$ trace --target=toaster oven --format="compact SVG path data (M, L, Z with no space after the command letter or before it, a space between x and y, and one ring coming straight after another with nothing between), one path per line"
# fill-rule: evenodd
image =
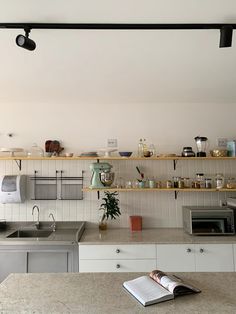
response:
M193 235L235 235L234 216L234 209L226 207L213 206L183 206L183 227L186 232Z

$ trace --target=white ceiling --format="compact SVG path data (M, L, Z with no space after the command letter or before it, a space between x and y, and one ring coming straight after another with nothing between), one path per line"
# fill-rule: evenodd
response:
M0 103L23 102L41 103L112 103L183 102L236 102L236 37L234 36L232 48L219 49L219 30L175 31L124 31L32 30L30 36L38 46L33 53L15 46L15 38L23 30L11 30L1 29L0 34L1 49L0 54L1 61L0 76ZM88 22L106 22L207 23L236 23L236 0L207 0L203 1L189 0L83 0L40 0L0 0L0 22L69 22L73 23Z

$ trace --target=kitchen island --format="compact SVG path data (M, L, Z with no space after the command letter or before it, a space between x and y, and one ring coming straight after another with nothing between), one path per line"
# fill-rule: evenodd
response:
M48 274L10 274L0 285L0 313L78 313L82 314L97 313L122 313L126 314L145 313L156 313L160 314L173 313L189 313L193 314L202 313L236 313L236 300L235 296L236 286L236 273L174 273L203 291L199 294L182 296L170 301L144 307L123 289L122 285L124 281L135 278L145 273L79 273Z

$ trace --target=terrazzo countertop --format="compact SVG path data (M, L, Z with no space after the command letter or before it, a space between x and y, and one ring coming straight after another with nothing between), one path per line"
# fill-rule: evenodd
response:
M85 229L85 230L80 240L80 245L87 244L183 244L187 243L189 244L218 243L236 243L236 236L192 236L184 232L183 228L167 228L145 229L141 231L131 232L129 228L112 229L108 229L105 231L99 231L97 227L96 229Z
M24 230L33 229L33 222L9 222L6 230L0 232L0 245L42 245L40 244L47 245L64 245L78 243L79 239L80 239L85 227L85 222L59 222L55 222L57 227L55 232L52 232L48 237L36 238L7 238L8 235L19 229ZM42 230L46 229L47 231L51 229L52 222L41 222L40 227Z
M231 314L236 312L236 300L235 296L236 286L236 273L174 273L203 291L199 294L182 296L166 302L144 307L130 295L126 292L122 286L124 281L133 279L145 273L87 273L45 274L11 274L0 285L0 312L5 314L8 313L35 313L73 313L88 314L113 313L134 314L138 313L179 314L188 313L195 314L199 313L204 314L208 313Z

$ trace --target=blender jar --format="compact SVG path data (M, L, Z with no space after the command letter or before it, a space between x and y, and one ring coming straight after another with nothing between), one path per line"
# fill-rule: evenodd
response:
M207 143L208 139L209 138L205 137L198 136L194 138L196 143L197 151L197 157L206 157L206 152L208 141Z

